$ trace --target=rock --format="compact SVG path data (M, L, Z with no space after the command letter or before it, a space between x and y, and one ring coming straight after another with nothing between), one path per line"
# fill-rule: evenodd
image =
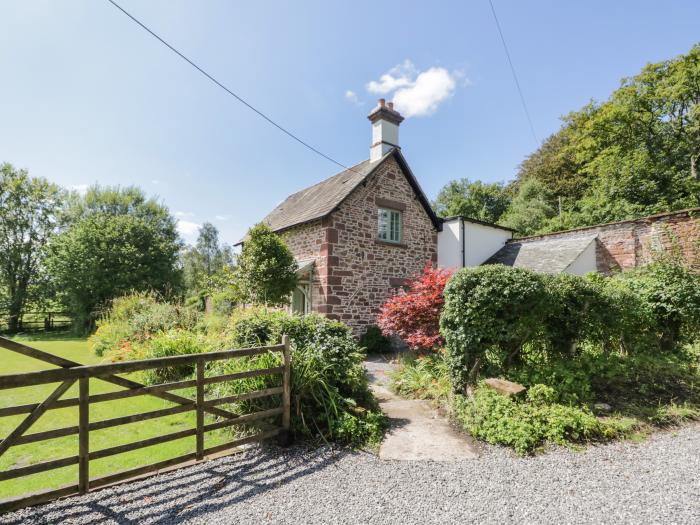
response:
M606 403L595 403L593 407L595 411L600 412L608 412L612 411L612 406Z
M500 394L507 396L516 396L527 389L523 386L513 382L502 379L494 378L490 378L483 381L486 385Z

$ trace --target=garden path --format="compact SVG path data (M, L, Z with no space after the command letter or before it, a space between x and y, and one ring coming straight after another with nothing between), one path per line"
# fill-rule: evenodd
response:
M365 363L372 389L383 411L390 419L390 428L380 448L379 455L380 459L389 460L418 461L455 461L476 458L478 454L476 443L471 437L452 428L447 420L438 413L427 400L403 399L389 390L389 375L397 366L381 356L369 358Z

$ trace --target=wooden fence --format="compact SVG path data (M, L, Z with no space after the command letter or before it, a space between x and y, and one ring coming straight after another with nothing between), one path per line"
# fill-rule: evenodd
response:
M67 312L47 311L38 311L34 312L24 312L18 320L17 331L48 331L66 329L71 327L73 323L73 318L71 314ZM5 332L9 330L9 324L10 314L3 311L0 315L0 332Z
M58 488L0 501L0 513L74 494L85 494L91 489L101 487L177 465L204 460L206 456L231 450L242 445L278 436L283 442L288 439L290 420L290 361L289 338L285 335L279 345L86 366L1 337L0 347L56 365L62 368L20 374L0 375L0 390L61 382L43 402L10 407L0 408L0 417L28 414L0 443L0 456L13 446L78 434L77 455L0 471L0 482L72 465L78 465L77 483ZM94 451L90 451L90 432L181 413L196 410L196 424L194 428ZM91 461L187 437L194 437L195 452L147 465L97 478L90 478L89 469ZM173 407L99 421L90 421L90 404L128 398L141 395L150 395L175 403ZM279 352L283 355L282 366L251 370L205 378L205 366L208 362L260 355L269 352ZM205 385L273 374L282 374L282 386L215 399L205 399ZM281 425L265 429L257 434L207 448L204 442L205 432L280 416ZM184 365L195 366L196 379L147 386L117 375L126 373ZM29 434L25 432L48 410L78 406L78 425ZM277 408L246 414L235 414L219 406L273 395L281 395L281 404ZM118 391L90 395L89 378L96 378L126 388ZM80 385L78 398L59 399L76 381ZM192 399L170 392L174 390L196 387L196 398ZM205 413L216 416L216 421L205 424Z

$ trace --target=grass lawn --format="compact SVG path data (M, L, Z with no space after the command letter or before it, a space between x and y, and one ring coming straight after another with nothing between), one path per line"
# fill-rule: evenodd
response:
M195 427L195 411L119 426L90 433L90 450L97 450ZM195 440L194 436L90 462L90 474L93 478L195 451ZM43 461L73 456L78 454L78 435L12 447L0 457L0 471ZM44 334L33 336L17 336L15 340L59 356L84 364L97 364L103 360L89 352L86 339L62 334ZM19 478L0 483L0 499L77 482L77 465ZM150 396L137 396L127 399L90 404L90 422L176 406L172 403ZM0 408L43 401L59 384L50 384L0 391ZM12 374L54 368L52 365L0 348L0 374ZM26 433L31 433L69 426L78 425L78 407L47 411ZM0 437L6 436L27 414L0 418ZM120 390L121 388L98 379L90 379L90 393L94 394ZM206 447L232 439L223 432L210 432L205 439ZM77 382L61 398L78 397ZM194 398L193 389L174 391L189 398ZM138 381L138 374L124 375Z

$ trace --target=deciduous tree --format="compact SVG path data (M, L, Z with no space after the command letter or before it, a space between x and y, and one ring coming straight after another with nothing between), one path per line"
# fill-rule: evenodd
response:
M290 295L298 281L296 273L297 265L291 252L284 242L282 238L272 231L267 225L260 223L251 228L244 243L235 268L236 283L243 302L252 304L269 305L284 305L289 303Z
M413 279L407 284L406 289L401 290L383 305L378 320L378 324L385 334L396 334L412 348L423 350L432 350L444 344L444 340L440 334L439 327L440 316L444 302L443 291L452 271L434 268L428 263L420 276Z
M42 263L46 244L57 229L57 216L63 203L63 192L55 185L43 179L30 177L26 170L18 170L8 163L0 165L0 299L4 307L9 313L8 323L10 331L16 331L21 316L28 301L37 299L43 288L45 274L42 270Z
M153 199L147 199L141 190L134 188L96 188L90 189L83 201L74 204L71 214L72 221L68 228L52 240L48 262L49 269L61 285L64 300L86 329L90 328L99 312L114 298L130 292L151 290L166 294L177 292L182 277L177 266L177 258L181 245L175 226L175 221L166 208Z

